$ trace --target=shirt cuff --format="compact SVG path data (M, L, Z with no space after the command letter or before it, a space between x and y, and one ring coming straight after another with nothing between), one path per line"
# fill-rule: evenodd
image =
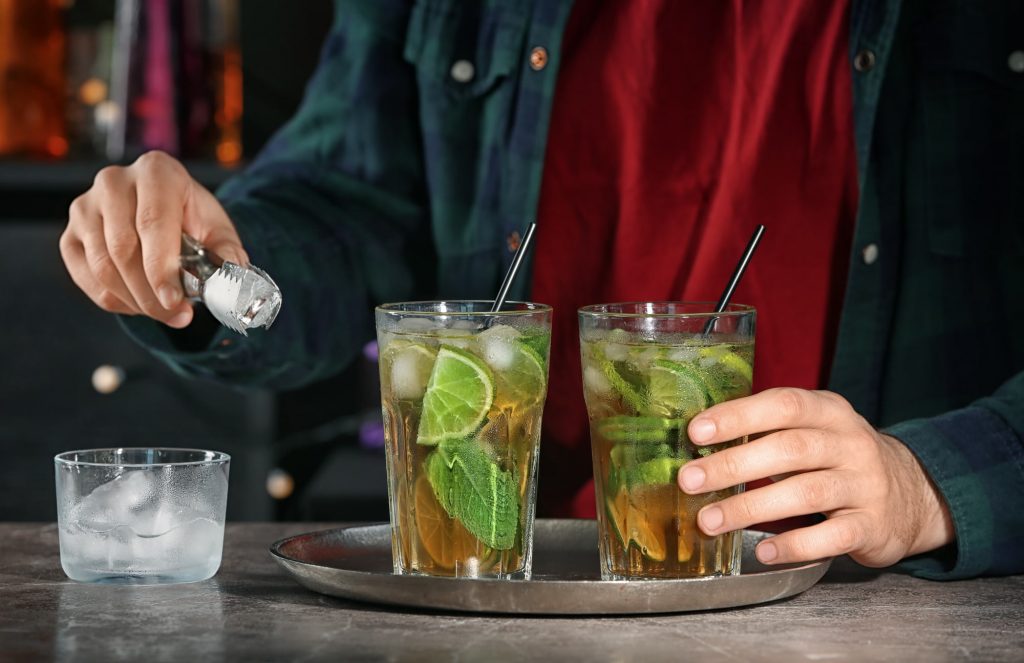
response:
M1024 508L1024 490L1020 487L1024 476L1024 452L1014 430L996 414L983 407L972 406L932 418L907 421L888 428L884 432L900 440L913 452L940 492L949 508L955 530L956 543L933 552L907 559L900 565L918 577L937 580L954 580L982 575L1020 572L1022 557L1015 540Z
M118 320L122 328L134 341L142 346L177 373L184 376L216 379L223 374L225 366L229 366L236 369L246 364L249 353L243 338L220 324L207 347L199 351L183 351L176 347L171 336L172 331L160 323L145 316L118 316Z

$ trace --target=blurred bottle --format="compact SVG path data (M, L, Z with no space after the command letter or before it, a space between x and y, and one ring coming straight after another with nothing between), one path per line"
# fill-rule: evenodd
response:
M25 155L47 158L61 158L69 151L65 131L64 107L65 91L64 81L65 37L61 14L62 0L0 0L0 155Z
M104 153L108 133L114 124L119 110L115 103L110 101L111 67L114 33L113 24L114 0L65 0L69 3L63 15L67 33L66 60L67 96L66 117L70 156L88 158Z
M117 0L110 100L113 104L115 122L107 139L106 156L113 161L130 159L147 150L159 149L184 158L214 158L226 165L237 163L241 157L241 63L239 37L238 0Z
M209 38L208 49L213 63L211 69L215 102L214 122L217 133L215 140L215 155L218 162L225 165L236 165L242 158L241 122L243 106L243 87L239 11L238 0L207 0L209 11Z

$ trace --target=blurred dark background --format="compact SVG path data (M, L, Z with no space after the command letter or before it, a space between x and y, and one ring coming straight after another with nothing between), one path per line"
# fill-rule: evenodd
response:
M60 451L107 446L166 446L217 449L232 455L228 517L234 520L386 520L387 504L374 347L343 375L296 392L245 391L178 377L131 342L111 316L95 308L74 286L61 263L57 244L71 200L89 187L96 171L110 163L126 163L146 149L161 148L178 155L202 184L214 189L244 165L298 106L333 14L330 0L30 0L0 0L0 377L0 520L55 520L53 456ZM160 32L171 46L164 54L139 47ZM173 81L171 86L152 85L153 80Z

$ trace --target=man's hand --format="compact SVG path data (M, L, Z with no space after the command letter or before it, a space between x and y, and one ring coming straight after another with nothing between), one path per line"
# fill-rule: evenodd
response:
M99 171L91 188L73 201L70 207L68 225L60 240L61 255L74 282L98 306L106 311L131 315L143 314L176 328L186 327L192 320L192 307L183 297L179 273L179 261L182 231L190 234L223 258L241 264L247 264L248 260L235 228L221 205L212 194L192 179L180 162L161 152L145 153L129 167L110 166Z
M697 520L704 533L717 534L798 515L824 513L828 519L816 525L787 532L761 542L755 553L763 563L799 562L846 554L865 566L886 567L905 557L932 550L952 541L954 532L948 509L915 457L900 441L875 431L841 396L831 392L793 389L773 389L745 398L716 405L693 419L688 428L694 444L713 444L764 433L763 437L685 464L678 475L680 487L689 494L703 493L777 475L791 475L777 482L702 508Z

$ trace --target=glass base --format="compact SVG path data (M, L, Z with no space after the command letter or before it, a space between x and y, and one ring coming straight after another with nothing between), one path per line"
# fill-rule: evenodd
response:
M701 578L709 578L722 577L726 575L739 575L738 569L735 573L715 573L699 575L695 574L666 575L652 576L621 575L602 570L601 579L604 581L656 581L686 579Z
M473 580L530 580L532 575L532 570L528 568L509 573L501 574L460 575L444 574L436 574L404 569L396 563L393 568L394 575L420 576L427 577L440 577Z
M68 578L77 582L101 584L141 586L146 585L164 585L200 582L212 578L218 571L220 565L219 560L216 564L186 569L176 569L172 571L139 573L128 571L120 572L107 569L98 570L61 564L63 569Z

